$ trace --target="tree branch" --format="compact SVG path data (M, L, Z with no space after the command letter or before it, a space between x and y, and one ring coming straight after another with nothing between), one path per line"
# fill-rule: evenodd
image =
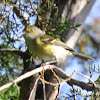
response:
M13 5L13 11L15 12L16 16L20 18L23 24L23 25L27 26L29 24L28 20L24 15L21 10L22 9L20 9L15 5Z
M46 66L42 66L33 70L26 73L22 75L13 81L4 85L0 87L0 91L1 91L11 86L12 85L17 83L27 78L40 72L44 70L53 69L54 69L54 70L57 75L63 79L66 79L70 77L70 76L67 75L63 70L59 68L54 66L55 65L44 65ZM66 82L68 83L68 84L72 86L72 85L76 85L82 87L80 88L85 89L89 91L98 90L99 89L100 91L100 87L96 85L86 83L79 80L77 80L72 78Z
M37 86L39 79L40 78L37 78L34 85L33 89L32 89L28 100L35 100L36 92Z
M13 49L9 48L0 48L0 52L10 52L15 54L19 56L24 60L26 56L28 59L30 56L28 51L24 52Z

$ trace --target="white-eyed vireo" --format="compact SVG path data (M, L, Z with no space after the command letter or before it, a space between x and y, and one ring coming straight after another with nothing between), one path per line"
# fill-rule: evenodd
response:
M74 50L67 46L62 42L58 40L57 40L50 36L45 34L46 33L35 26L31 26L31 25L29 26L22 31L24 32L22 32L25 39L26 44L29 50L32 54L32 55L40 58L45 61L48 61L57 60L57 62L62 63L64 63L67 57L70 56L75 56L85 60L93 60L93 58L80 53L75 52Z

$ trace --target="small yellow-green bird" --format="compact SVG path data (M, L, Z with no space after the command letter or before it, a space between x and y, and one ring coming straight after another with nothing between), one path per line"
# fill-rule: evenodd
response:
M94 60L93 58L80 53L75 52L74 50L67 46L62 42L60 40L56 40L56 39L50 36L45 34L46 33L38 28L38 27L30 25L24 29L22 33L25 39L26 44L30 52L33 56L38 57L43 60L46 61L51 61L56 60L58 64L59 66L59 64L65 67L66 65L66 60L68 56L75 56L85 60Z

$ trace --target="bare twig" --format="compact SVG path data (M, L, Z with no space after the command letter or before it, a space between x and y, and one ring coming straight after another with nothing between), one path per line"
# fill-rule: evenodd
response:
M8 16L13 9L13 6L10 6L11 8L8 12L1 17L0 20L1 21Z
M66 82L70 85L76 85L82 88L82 89L86 89L87 91L100 90L100 87L96 85L95 87L93 84L89 84L76 79L71 78L69 81ZM70 77L61 69L59 68L54 68L54 70L58 76L62 78L62 79L66 79Z
M76 85L82 87L80 88L85 89L91 91L92 91L96 89L99 89L100 91L100 87L95 85L86 83L79 80L73 79L72 76L75 72L73 72L71 76L68 76L63 70L59 68L54 66L55 65L45 65L44 67L44 71L45 70L53 68L56 74L63 79L64 79L64 82L66 80L68 84L72 86L72 85ZM18 82L22 81L22 80L27 78L40 72L43 70L43 67L38 67L40 68L37 68L22 75L13 81L4 85L0 87L0 91L1 91L11 86L12 85L17 83ZM50 84L55 86L60 84L61 83L55 84L52 83L52 84L50 82L46 82L46 81L40 78L39 79L41 80L45 82L45 83L49 83Z
M14 52L12 51L17 51L19 50L15 50L10 48L1 48L0 51L3 52L1 51L5 51L8 52L6 51Z
M13 6L13 10L17 17L19 17L24 25L26 26L29 25L28 18L26 18L22 10L20 9L15 5Z
M40 80L45 83L53 86L57 86L61 84L61 82L59 83L52 83L42 79L43 78L39 77Z
M43 87L43 92L44 100L46 100L46 94L45 87L45 83L46 82L42 81ZM43 66L43 69L41 73L41 76L44 81L44 73L45 71Z
M74 95L73 93L74 99L75 100L76 100L76 94L75 90L74 85L72 85L73 91Z
M27 50L26 52L23 52L19 50L8 48L0 48L0 52L10 52L15 54L21 57L22 58L26 57L25 56L25 55L28 56Z
M14 41L21 41L25 42L26 41L22 38L18 38L18 35L17 38L13 38Z
M45 87L45 83L46 82L42 81L43 87L43 94L44 100L46 100L46 94Z
M32 7L33 11L36 10L37 10L37 9L34 4L33 4L31 0L29 0L31 5L31 9Z
M62 85L60 84L65 81L66 81L66 82L70 80L71 79L73 74L74 74L74 72L66 79L62 80L56 79L60 81L57 83L52 83L45 80L39 76L39 79L47 84L54 86Z
M54 76L58 82L59 84L60 82L60 80L56 74L53 70L52 68L51 70Z
M87 76L79 72L75 72L77 71L74 72L86 78L93 83L94 86L96 86L95 82L92 80Z
M35 69L24 74L19 77L13 81L6 84L0 87L0 91L1 91L13 85L14 84L16 84L18 82L22 81L22 80L27 78L40 72L43 70L43 67L38 67L40 68ZM47 65L44 67L45 70L50 69L55 67L53 66Z
M39 79L38 77L35 82L34 86L31 92L28 100L35 100L35 96L36 94L35 90L36 90ZM34 95L33 96L33 94L34 94Z

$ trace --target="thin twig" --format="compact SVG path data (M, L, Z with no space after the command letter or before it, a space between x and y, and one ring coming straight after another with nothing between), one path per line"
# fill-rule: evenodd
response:
M75 90L74 85L72 85L73 91L74 95L73 93L74 97L74 100L76 100L76 94Z
M43 87L43 92L44 100L46 100L46 94L45 87L45 83L46 82L42 81ZM45 71L43 66L43 69L41 73L41 76L44 81L44 73Z
M33 92L36 90L39 79L38 77L35 82L34 86L31 92L28 100L35 100L35 96L36 92ZM33 95L34 93L34 97Z
M1 91L13 85L14 84L18 83L18 82L22 81L22 80L27 78L40 72L43 70L43 67L38 67L40 68L37 68L22 75L16 79L11 82L8 83L0 87L0 91ZM55 67L53 66L47 65L44 67L45 70L50 69Z
M74 72L86 78L93 83L94 86L96 86L95 82L92 80L87 76L79 72L75 72L77 71Z
M10 6L11 8L9 11L0 18L0 21L7 17L7 14L8 16L13 9L13 6Z
M63 82L66 81L66 82L70 80L71 79L73 74L75 73L73 72L68 78L63 80L58 83L52 83L45 80L39 76L39 79L47 84L54 86L58 86L59 85Z
M53 68L56 74L63 79L65 80L63 81L67 81L68 84L72 86L72 85L76 85L82 87L80 88L85 89L91 91L92 91L96 89L96 90L100 90L100 87L99 86L86 83L79 80L73 79L72 76L68 76L63 70L59 68L54 66L55 65L48 65L44 66L45 71L46 70L49 69L49 71L52 67ZM40 72L43 70L43 67L38 67L40 68L37 68L22 75L13 81L6 84L0 87L0 91L1 91L11 86L12 85L17 83L27 78ZM40 78L42 77L38 78L42 81L43 81L46 83L56 86L60 84L61 83L56 84L52 84L54 83L51 84L50 82L45 82L46 81ZM75 73L74 71L73 73Z
M11 51L9 52L14 51L19 51L14 49L8 48L1 48L0 51Z
M59 84L60 82L60 80L56 74L53 70L52 68L51 70L54 76L58 82Z
M39 80L40 80L46 83L47 84L54 86L57 86L61 84L62 83L52 83L45 80L43 80L39 75Z
M34 9L37 10L37 9L34 4L33 4L31 0L29 0L31 5L31 7L34 11Z

